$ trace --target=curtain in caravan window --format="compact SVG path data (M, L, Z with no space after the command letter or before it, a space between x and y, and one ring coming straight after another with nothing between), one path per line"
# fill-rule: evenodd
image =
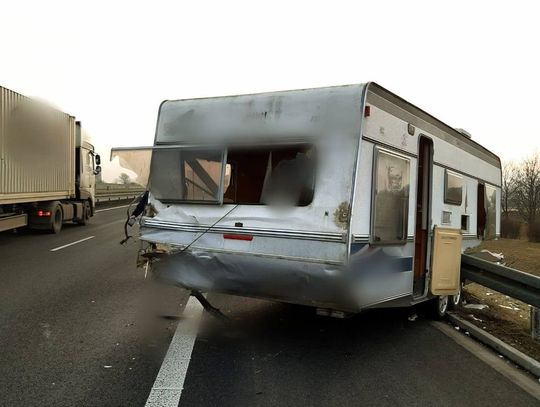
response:
M374 188L373 192L372 231L372 241L375 243L397 243L406 241L407 236L408 214L409 187L410 181L410 164L409 159L379 149L375 149Z

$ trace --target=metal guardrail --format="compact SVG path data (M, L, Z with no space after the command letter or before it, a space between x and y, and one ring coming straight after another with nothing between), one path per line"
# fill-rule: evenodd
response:
M145 191L143 190L119 191L114 191L108 190L106 191L96 191L96 202L99 203L114 201L131 200L141 195Z
M531 323L531 336L536 340L540 340L540 277L478 258L470 255L462 254L461 261L461 274L463 278L494 290L531 305L530 325Z
M461 273L464 278L482 285L531 305L540 309L540 277L494 263L469 255L463 254L461 258Z

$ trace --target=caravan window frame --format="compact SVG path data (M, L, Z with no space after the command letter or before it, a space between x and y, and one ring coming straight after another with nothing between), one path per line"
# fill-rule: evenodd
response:
M317 181L317 176L319 153L318 149L314 143L310 142L302 142L292 141L294 142L276 143L268 143L253 145L233 145L227 148L226 166L227 165L231 164L232 168L230 185L234 186L238 184L238 167L233 164L235 163L229 163L229 154L232 149L232 156L244 149L250 152L259 152L267 150L269 151L273 150L277 151L294 148L303 149L312 151L313 168L311 173L312 179L309 197L304 203L290 206L292 207L301 208L308 207L312 204L315 197L315 193ZM232 204L258 206L271 206L272 203L260 201L258 202L254 202L235 200L231 202L225 201L225 197L227 190L225 187L223 191L224 197L224 204ZM251 146L253 149L249 150Z
M180 153L182 151L197 151L214 152L221 154L221 170L219 183L217 193L217 199L213 200L198 200L190 199L168 198L160 198L156 197L159 201L165 204L174 204L178 203L189 204L214 205L223 205L224 189L225 174L227 159L227 148L222 146L208 145L195 145L181 146L176 145L176 146L153 146L151 169L150 173L152 174L152 168L154 164L155 153L161 151L176 151ZM183 168L179 170L183 172Z
M371 200L370 238L370 245L403 245L407 244L408 238L408 233L410 201L411 171L411 158L377 146L374 146L373 156L372 177ZM401 239L376 240L376 227L377 215L376 211L378 186L378 167L381 153L402 160L406 163L408 179L407 178L406 194L403 200L403 205L401 208L404 215L400 226L401 232Z
M267 150L274 148L283 149L297 146L299 148L312 150L314 164L311 175L312 179L311 187L309 196L305 203L294 205L291 207L308 207L313 203L317 181L317 162L318 150L313 142L299 141L294 142L254 144L235 144L230 146L216 145L161 145L152 147L152 157L150 167L151 179L160 160L157 156L160 151L175 152L180 154L184 151L200 151L206 153L217 153L221 154L221 161L214 161L222 163L218 188L215 199L189 199L174 197L161 196L166 194L164 189L158 188L162 192L159 196L155 195L156 199L165 204L191 204L214 205L241 205L268 206L272 204L261 202L244 202L236 200L232 202L225 201L225 194L228 187L235 184L238 169L232 163L229 163L229 149L234 151L245 149L249 150L251 148ZM181 179L185 179L184 168L181 168L177 178ZM227 178L227 168L230 168L229 181L225 186ZM180 158L178 163L182 164L184 161ZM170 185L177 185L173 183Z

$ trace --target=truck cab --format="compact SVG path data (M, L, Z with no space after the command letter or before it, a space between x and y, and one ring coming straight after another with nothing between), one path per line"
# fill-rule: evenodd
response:
M77 122L76 141L76 190L77 198L83 201L85 214L87 219L94 214L95 208L95 192L96 176L101 172L100 161L100 156L96 154L94 146L90 142L90 137L81 127L80 122Z

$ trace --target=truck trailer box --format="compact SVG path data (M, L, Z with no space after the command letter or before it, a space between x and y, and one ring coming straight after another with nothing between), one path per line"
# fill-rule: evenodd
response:
M5 204L67 199L75 196L75 161L76 125L75 118L40 102L31 99L0 86L0 205Z

